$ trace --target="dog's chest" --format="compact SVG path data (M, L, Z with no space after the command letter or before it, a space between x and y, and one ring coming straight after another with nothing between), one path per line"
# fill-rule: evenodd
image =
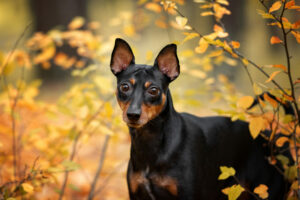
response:
M175 178L168 175L157 172L150 172L148 167L147 169L139 171L133 172L135 171L130 171L129 178L129 183L130 189L133 194L140 192L138 191L143 191L147 193L151 200L156 199L156 195L157 191L163 191L174 197L178 195L178 183L176 179Z

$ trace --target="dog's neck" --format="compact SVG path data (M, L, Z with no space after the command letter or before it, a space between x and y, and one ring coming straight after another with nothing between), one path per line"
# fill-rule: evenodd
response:
M174 120L179 122L180 121L178 113L174 109L171 95L169 91L167 91L167 99L165 107L163 111L155 118L149 122L144 126L138 129L134 128L129 128L131 137L131 158L132 164L136 170L140 170L144 169L149 166L154 165L158 162L158 155L162 156L163 152L166 147L166 137L170 137L170 135L175 133L174 127L171 125L174 124Z

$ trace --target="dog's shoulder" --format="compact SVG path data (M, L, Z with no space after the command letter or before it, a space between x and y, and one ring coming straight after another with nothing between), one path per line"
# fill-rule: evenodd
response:
M192 133L199 134L203 134L208 145L212 145L223 139L237 140L244 138L245 139L250 139L250 136L248 127L248 123L240 120L233 121L228 117L220 116L200 117L187 113L180 113L187 131Z

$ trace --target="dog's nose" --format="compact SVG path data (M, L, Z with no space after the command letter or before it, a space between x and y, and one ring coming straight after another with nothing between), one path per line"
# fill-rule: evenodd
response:
M127 112L127 116L130 121L138 121L140 117L141 113L140 110L132 110L134 111L129 111Z

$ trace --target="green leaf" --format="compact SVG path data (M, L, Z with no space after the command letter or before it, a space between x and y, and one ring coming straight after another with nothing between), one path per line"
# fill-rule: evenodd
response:
M280 154L276 156L276 159L280 161L283 166L286 165L290 164L289 163L289 158L288 158L285 156Z
M222 166L220 167L221 173L218 178L218 180L224 180L231 176L234 176L236 172L235 173L235 169L231 167Z
M80 191L80 188L77 186L73 184L68 184L68 187L73 190L76 191Z

